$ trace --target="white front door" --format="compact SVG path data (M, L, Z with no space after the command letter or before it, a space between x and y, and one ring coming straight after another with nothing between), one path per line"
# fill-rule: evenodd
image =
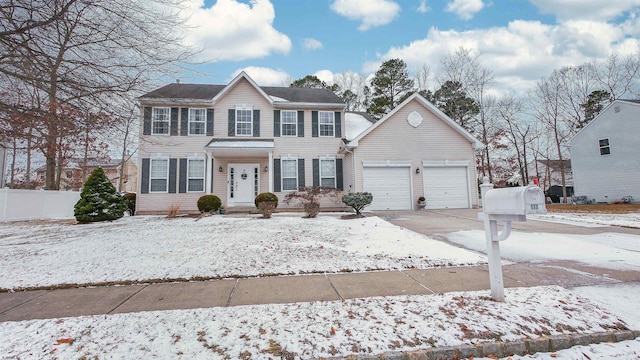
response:
M228 206L254 206L254 201L255 197L259 192L259 164L229 164L228 169Z

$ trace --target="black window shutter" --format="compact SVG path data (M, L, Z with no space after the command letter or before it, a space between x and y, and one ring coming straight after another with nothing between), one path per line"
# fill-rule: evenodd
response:
M335 125L334 129L335 137L340 138L341 138L341 112L335 112Z
M280 119L281 121L280 114L281 114L280 110L274 110L274 137L280 137Z
M298 188L304 188L305 186L305 166L304 159L298 159Z
M150 107L144 107L143 112L143 135L150 135L151 133L151 122L152 108Z
M273 169L274 183L274 192L280 192L281 190L281 160L279 159L274 159Z
M140 192L143 194L148 194L149 192L149 180L150 172L149 174L150 166L150 159L148 158L144 158L142 159L141 180L141 185Z
M318 111L312 111L312 137L318 137Z
M181 193L186 193L187 191L187 165L188 159L184 158L180 158L182 159L179 159L179 177L178 192Z
M336 170L335 168L336 174L336 188L341 191L344 190L343 181L343 159L336 159L335 164Z
M171 112L170 131L170 135L173 136L177 136L178 134L178 129L179 125L178 122L178 118L179 108L175 107L177 108L171 108Z
M189 109L187 108L181 108L180 130L180 135L183 136L187 136L188 134L188 121Z
M297 112L297 116L298 130L297 128L298 133L298 137L304 137L304 111L299 111Z
M214 134L214 109L207 109L206 112L206 135L209 136L213 136Z
M235 130L236 132L235 125L235 109L228 109L228 136L232 137L235 136Z
M312 168L313 166L313 186L315 187L320 186L320 176L319 171L320 173L319 164L319 159L313 159Z
M169 181L168 192L171 193L176 193L176 186L177 164L177 160L176 158L173 158L169 159Z
M260 137L260 110L253 110L253 137Z

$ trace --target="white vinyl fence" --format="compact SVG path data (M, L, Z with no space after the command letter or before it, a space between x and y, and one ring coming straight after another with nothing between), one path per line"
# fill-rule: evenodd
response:
M66 191L23 190L4 188L0 190L0 222L42 219L62 219L74 217L74 206L80 198L80 192Z

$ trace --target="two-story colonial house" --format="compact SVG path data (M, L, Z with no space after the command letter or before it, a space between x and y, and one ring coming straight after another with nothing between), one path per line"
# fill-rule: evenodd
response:
M329 90L318 89L259 86L243 71L226 85L186 84L169 84L139 98L142 111L142 118L139 157L140 189L137 199L137 214L165 213L171 205L180 206L180 212L197 212L197 199L205 194L213 193L221 198L223 204L228 207L253 206L256 194L267 191L276 193L282 201L285 193L303 186L320 185L343 189L343 154L339 153L345 132L343 101Z

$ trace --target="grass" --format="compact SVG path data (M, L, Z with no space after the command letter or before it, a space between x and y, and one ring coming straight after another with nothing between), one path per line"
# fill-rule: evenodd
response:
M547 204L547 212L565 212L588 213L597 213L620 214L640 212L640 204L596 204L582 205L560 204Z

